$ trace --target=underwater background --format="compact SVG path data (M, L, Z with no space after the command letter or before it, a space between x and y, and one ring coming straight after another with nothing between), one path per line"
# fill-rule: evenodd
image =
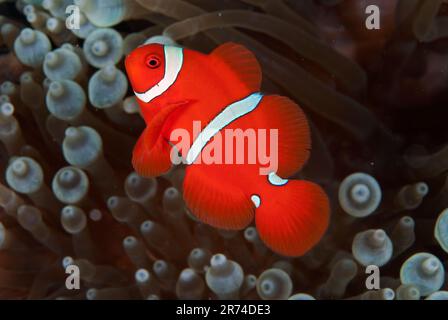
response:
M447 138L448 68L448 4L439 0L42 0L0 1L0 298L5 299L374 299L393 300L448 299L448 281L444 271L448 266L448 150ZM180 45L206 53L228 40L243 44L256 55L263 68L263 92L288 96L303 108L311 124L313 148L306 167L294 177L313 181L325 188L332 206L330 226L320 243L301 258L285 258L274 253L262 243L254 226L238 232L214 229L194 219L182 200L183 167L177 167L163 177L144 179L132 171L131 161L132 149L145 125L124 71L123 58L146 41ZM67 266L79 266L81 281L80 289L67 290ZM380 29L366 29L367 6L374 5L380 10ZM380 267L380 289L366 288L368 265ZM79 28L68 30L66 7L75 4L80 11Z

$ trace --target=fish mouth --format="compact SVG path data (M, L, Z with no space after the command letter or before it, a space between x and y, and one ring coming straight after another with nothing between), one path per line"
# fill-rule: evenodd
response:
M147 141L150 147L154 146L158 138L162 133L163 129L169 118L171 116L177 111L181 108L191 103L191 100L183 100L171 103L170 103L161 110L155 116L150 122L148 126L148 137L150 137L149 141ZM166 141L166 137L165 138Z

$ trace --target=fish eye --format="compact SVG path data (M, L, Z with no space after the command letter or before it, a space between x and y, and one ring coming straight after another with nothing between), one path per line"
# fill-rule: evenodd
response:
M150 68L154 69L160 66L160 59L155 55L151 55L146 58L146 65Z

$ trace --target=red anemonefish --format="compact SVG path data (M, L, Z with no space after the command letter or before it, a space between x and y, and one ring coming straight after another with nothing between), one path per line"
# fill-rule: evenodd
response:
M329 201L324 191L316 184L306 181L285 179L302 168L309 156L311 144L309 126L303 111L293 102L286 97L260 94L261 69L254 55L242 45L227 43L218 47L208 55L180 47L155 44L142 45L128 55L125 62L127 73L147 125L135 147L132 160L135 170L142 176L157 176L169 171L172 165L171 154L173 146L179 142L171 136L176 129L186 130L193 138L188 149L179 152L188 164L183 185L183 194L187 206L198 219L217 228L238 230L247 227L254 219L260 237L273 251L286 256L301 256L318 242L326 230L329 222ZM268 150L277 150L278 160L276 172L260 175L260 167L264 165L260 160L249 162L204 163L197 160L202 154L213 152L209 148L223 130L246 130L251 129L276 129L278 134L275 147L270 140L267 144ZM245 159L250 155L247 146L237 150L236 146L231 146L230 151L245 153ZM194 130L193 123L199 121L201 125L200 130ZM256 130L255 135L260 136L261 130Z

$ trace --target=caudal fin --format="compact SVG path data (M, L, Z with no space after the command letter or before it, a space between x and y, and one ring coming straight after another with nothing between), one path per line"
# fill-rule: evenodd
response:
M321 238L328 227L330 207L328 198L322 188L315 184L307 181L297 180L289 180L286 184L279 186L270 185L264 194L260 195L260 204L256 211L255 216L256 226L260 237L265 243L269 247L277 253L287 256L301 256L313 247Z

